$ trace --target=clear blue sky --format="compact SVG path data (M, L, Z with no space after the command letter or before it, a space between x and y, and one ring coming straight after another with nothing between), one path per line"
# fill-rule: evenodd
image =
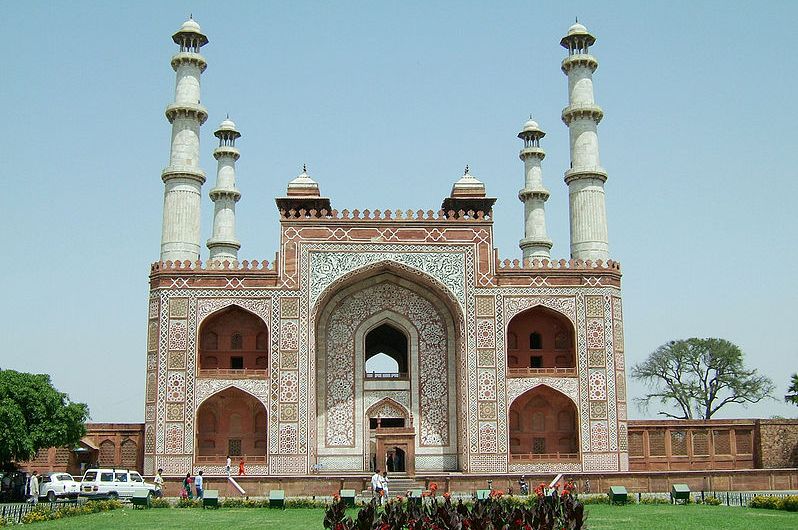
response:
M215 174L212 131L228 112L241 129L238 222L242 258L273 259L279 243L275 201L304 163L337 208L437 208L467 163L497 198L495 233L501 257L518 258L523 225L517 193L524 181L516 132L531 112L546 131L544 177L551 194L546 215L555 257L568 257L567 191L562 179L568 163L567 131L559 116L567 101L566 79L559 67L564 52L558 42L576 15L597 37L596 97L606 116L599 129L602 162L610 176L606 187L611 255L623 264L627 360L631 366L667 340L697 336L722 336L742 346L750 363L774 379L779 400L722 412L736 416L796 416L798 409L782 402L790 372L798 370L798 289L795 203L798 192L795 131L798 52L792 28L798 16L797 2L353 2L25 2L1 0L0 9L0 95L4 124L0 129L0 174L3 186L0 275L5 290L0 302L0 367L51 373L55 384L75 400L88 402L95 421L141 421L143 417L147 283L150 262L158 260L163 186L159 176L168 159L170 128L162 112L173 96L172 35L191 11L209 38L202 102L211 112L202 137L203 165L212 184ZM205 184L202 242L208 238L212 210ZM638 411L631 407L633 418L654 415Z

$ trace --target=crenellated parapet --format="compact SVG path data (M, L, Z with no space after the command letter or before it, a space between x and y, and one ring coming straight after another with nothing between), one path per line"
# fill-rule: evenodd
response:
M620 262L610 260L604 261L600 259L595 261L591 260L572 259L568 260L562 259L558 260L536 259L521 260L515 259L505 259L503 260L497 260L497 270L566 270L605 270L620 271Z
M492 222L492 216L481 211L475 212L471 210L467 211L441 210L436 211L389 209L382 210L378 209L373 210L367 209L363 210L355 209L351 211L347 209L341 211L335 210L328 211L323 209L318 211L314 209L308 210L303 209L297 210L280 210L281 220L307 220L311 221L328 220L365 221L422 221L426 222L433 221L477 221Z

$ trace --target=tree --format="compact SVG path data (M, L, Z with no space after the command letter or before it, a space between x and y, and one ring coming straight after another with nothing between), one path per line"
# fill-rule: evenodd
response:
M788 394L784 396L785 401L793 404L798 405L798 373L794 373L791 378L791 383L788 389Z
M10 462L31 460L39 449L45 448L75 445L86 433L85 425L89 412L86 404L71 402L66 394L60 392L52 386L49 375L41 374L32 374L0 369L0 465L4 466Z
M758 402L772 395L775 386L768 377L758 374L756 369L748 370L743 366L743 354L739 347L724 339L714 338L690 338L685 340L671 341L659 347L644 361L634 366L632 370L632 377L642 381L654 391L637 400L646 409L652 400L675 405L682 415L675 415L661 410L659 414L672 418L689 419L698 418L709 419L721 408L730 403L746 404Z

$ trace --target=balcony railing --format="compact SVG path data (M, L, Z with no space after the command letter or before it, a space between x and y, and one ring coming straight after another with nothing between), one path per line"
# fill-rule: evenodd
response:
M408 372L365 372L365 380L408 380Z
M579 453L527 453L525 454L510 454L510 463L532 462L541 461L562 461L579 460Z
M555 376L577 376L577 369L573 367L564 368L560 367L552 368L538 368L516 367L508 367L508 375L511 377L531 377L552 375Z
M268 377L268 370L264 369L199 369L199 378L222 379L264 379Z
M231 465L237 469L238 463L244 459L245 465L252 464L263 464L267 462L267 456L263 455L253 455L233 456L231 455L232 464ZM211 455L207 456L195 456L195 463L200 464L214 464L225 465L227 456L225 455Z

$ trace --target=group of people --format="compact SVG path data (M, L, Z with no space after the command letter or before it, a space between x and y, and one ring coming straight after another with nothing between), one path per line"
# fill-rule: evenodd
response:
M187 473L182 483L181 498L186 499L193 499L192 490L192 483L193 483L197 499L203 499L203 471L199 471L195 477L191 477L191 473Z
M382 497L388 498L388 482L387 471L384 471L381 475L379 469L376 470L371 479L371 485L373 493L377 500L378 504L382 504Z

